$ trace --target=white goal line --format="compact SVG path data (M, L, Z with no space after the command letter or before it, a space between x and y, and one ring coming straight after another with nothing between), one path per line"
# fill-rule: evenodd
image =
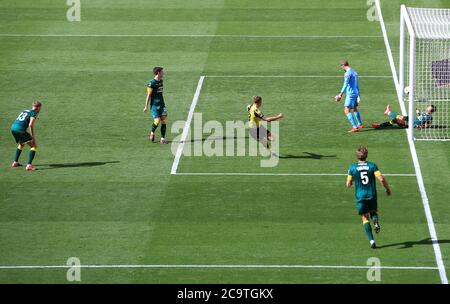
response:
M347 174L341 173L266 173L262 172L258 173L259 172L251 173L244 173L222 172L224 173L216 172L212 173L204 172L179 172L174 174L179 175L202 176L347 176ZM417 174L399 173L394 173L392 174L382 174L385 176L411 177L415 177Z
M81 268L112 269L123 268L128 269L132 268L139 269L180 268L194 269L196 268L205 269L209 268L222 269L230 268L241 269L318 269L376 269L399 270L434 270L438 269L437 267L423 266L377 266L355 265L258 265L254 264L246 265L242 265L238 264L234 265L226 264L189 264L185 265L167 264L156 264L128 265L120 264L118 265L22 265L0 266L0 270L15 269L58 269Z
M430 206L423 179L419 161L414 141L408 137L408 130L405 130L406 132L412 159L416 174L419 191L420 192L430 235L432 241L434 254L438 268L440 278L442 284L448 284L448 279L446 273L446 269L444 264L440 247L432 215ZM392 76L397 93L399 103L403 114L407 113L406 112L405 104L401 98L399 87L399 81L396 67L393 59L392 52L389 42L382 13L380 0L375 1L376 8L380 22L380 25L384 40L386 50L390 67L391 67Z

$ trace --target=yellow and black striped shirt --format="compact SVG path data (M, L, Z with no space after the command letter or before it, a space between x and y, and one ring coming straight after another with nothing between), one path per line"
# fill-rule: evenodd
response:
M249 126L250 128L254 128L259 127L260 123L260 121L264 119L264 115L261 111L260 108L258 108L256 104L251 104L253 105L249 105L247 109L249 113L248 120L249 118Z

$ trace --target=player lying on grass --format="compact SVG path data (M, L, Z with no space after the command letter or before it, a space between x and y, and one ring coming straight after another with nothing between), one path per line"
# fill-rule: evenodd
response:
M376 233L380 233L380 228L379 219L377 211L377 194L375 177L379 180L385 189L387 195L392 194L387 180L383 176L375 163L366 161L368 156L368 148L361 146L356 150L356 156L359 162L353 164L349 167L346 185L349 189L355 182L355 189L357 212L362 218L364 230L369 240L371 248L376 248L376 244L373 235L370 223L370 219L372 219Z
M38 101L34 101L32 104L32 109L22 111L13 123L11 127L11 132L18 146L16 150L14 162L12 163L11 167L19 167L23 165L19 163L20 156L25 145L28 144L31 148L29 152L28 162L26 168L27 171L35 171L36 169L32 164L33 160L35 156L37 147L35 129L34 129L37 117L41 109L42 103ZM30 133L26 132L29 128Z
M361 119L360 114L358 110L359 98L359 90L358 75L355 70L350 67L347 60L341 60L341 68L345 71L344 78L344 83L341 90L339 94L335 96L335 101L339 102L345 92L346 96L344 107L344 112L347 118L351 124L353 128L348 132L356 132L360 129L364 128Z
M267 121L267 122L279 120L283 117L283 114L281 113L275 116L266 116L261 112L262 104L262 97L258 96L253 96L253 103L247 106L249 125L249 132L250 136L258 141L264 145L268 149L270 149L270 143L273 139L271 132L261 125L261 121Z
M384 115L389 116L392 120L378 124L372 124L372 127L378 129L391 127L395 124L403 128L407 128L409 123L409 117L407 116L397 115L397 113L391 111L390 105L387 105ZM426 128L430 127L433 119L432 115L436 110L436 108L433 104L427 107L425 112L421 113L419 109L416 109L416 117L414 117L414 128Z
M153 70L154 78L148 82L147 87L147 96L145 101L145 105L143 111L146 112L150 102L151 113L154 120L152 125L151 130L149 137L153 143L155 139L155 131L161 122L161 135L160 144L166 144L165 136L167 127L166 125L167 111L163 96L163 83L164 71L162 67L155 67Z

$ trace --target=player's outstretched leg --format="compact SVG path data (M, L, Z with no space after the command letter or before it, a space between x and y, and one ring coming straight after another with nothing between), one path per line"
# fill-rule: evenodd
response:
M19 144L16 150L15 157L15 158L11 166L12 167L19 167L23 165L19 163L19 159L25 145Z
M403 116L391 111L391 110L389 103L386 107L386 110L384 111L384 115L388 116L393 120L403 120Z
M384 122L380 124L375 123L371 126L376 129L384 128L388 128L393 126L394 124L394 123L391 119L391 121Z

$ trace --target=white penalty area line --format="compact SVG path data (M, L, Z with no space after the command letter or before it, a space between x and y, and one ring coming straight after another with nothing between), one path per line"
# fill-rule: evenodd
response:
M154 264L142 265L68 265L36 265L14 266L0 266L0 270L13 269L59 269L82 268L112 269L117 268L122 268L129 269L133 268L142 269L178 268L193 269L197 268L202 269L212 268L219 269L233 268L236 269L311 269L376 269L399 270L436 270L438 267L416 266L366 266L350 265L346 266L342 265L238 265L228 265L224 264L220 265L208 264L203 265L195 264L188 265Z
M428 198L426 191L416 150L414 141L407 136L411 154L416 174L417 181L426 217L429 231L434 251L436 262L438 268L441 281L442 284L448 284L448 280L445 269L435 227L434 224ZM396 67L393 60L392 53L387 34L382 14L380 0L376 0L375 2L379 18L388 57L392 73L392 77L394 81L397 93L397 96L400 96L399 91L399 87ZM402 99L398 98L399 103L403 114L405 114L405 106ZM405 130L406 134L409 131Z
M358 39L378 39L384 36L368 35L352 35L348 36L342 35L254 35L222 34L224 35L218 34L32 34L10 33L0 33L0 37L141 37L172 38L241 38L245 39L250 38L265 38L274 39L278 38L291 39Z
M175 174L177 175L200 176L347 176L347 174L339 173L266 173L262 172L258 173L259 172L251 173L234 173L226 172L222 173L194 172L180 172ZM400 173L398 174L382 174L385 176L411 177L416 176L416 174L404 174Z
M177 170L180 159L181 158L185 143L186 140L188 135L191 122L193 117L194 111L198 101L203 83L205 78L205 76L200 76L197 86L190 108L187 119L184 126L179 145L178 145L176 154L173 162L171 170L171 174L177 174Z

